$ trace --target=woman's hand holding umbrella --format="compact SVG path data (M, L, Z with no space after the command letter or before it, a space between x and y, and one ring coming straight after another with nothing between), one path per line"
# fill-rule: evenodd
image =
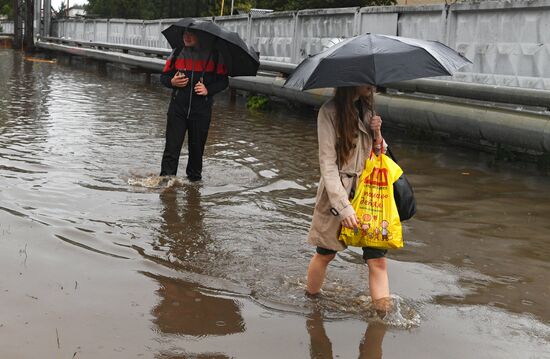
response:
M373 132L375 145L375 149L378 150L381 148L382 141L381 129L382 121L380 116L378 115L374 115L376 116L373 116L370 122L370 128Z

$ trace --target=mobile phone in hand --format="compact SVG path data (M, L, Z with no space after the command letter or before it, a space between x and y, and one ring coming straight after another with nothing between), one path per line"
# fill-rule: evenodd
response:
M180 71L177 71L175 75L177 77L185 77L185 73Z

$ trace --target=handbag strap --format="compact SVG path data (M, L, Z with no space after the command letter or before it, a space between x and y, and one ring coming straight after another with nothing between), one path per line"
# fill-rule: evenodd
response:
M395 156L394 156L392 151L391 150L390 146L389 145L386 147L386 151L391 159L396 163L398 163L398 162Z

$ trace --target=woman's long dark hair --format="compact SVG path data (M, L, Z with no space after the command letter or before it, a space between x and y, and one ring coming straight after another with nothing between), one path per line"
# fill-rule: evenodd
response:
M358 130L358 123L354 101L358 91L358 87L337 87L335 92L334 99L336 111L336 120L337 152L339 160L339 165L343 165L348 160L357 137ZM363 113L373 113L374 101L373 96L374 88L369 96L360 96L359 100L362 104Z

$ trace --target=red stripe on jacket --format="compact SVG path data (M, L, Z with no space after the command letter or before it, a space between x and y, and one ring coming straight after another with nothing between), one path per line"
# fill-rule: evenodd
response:
M213 60L209 60L207 65L205 60L196 60L185 58L177 58L175 65L175 69L182 71L197 71L202 72L203 70L206 72L214 72L215 64ZM216 73L220 75L227 75L228 71L226 64L218 64L217 66ZM172 60L170 57L166 62L164 67L163 72L169 72L172 68Z

